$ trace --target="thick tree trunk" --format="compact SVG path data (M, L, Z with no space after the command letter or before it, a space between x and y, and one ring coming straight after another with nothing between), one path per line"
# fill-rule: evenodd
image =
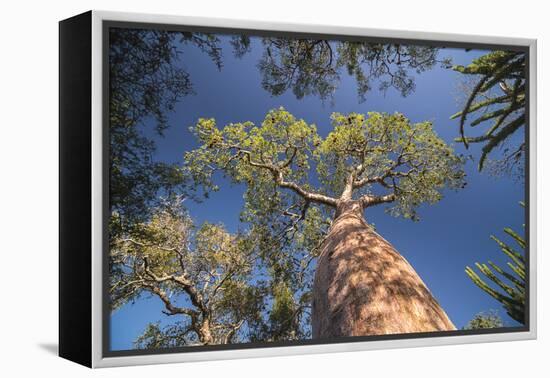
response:
M316 269L313 292L312 327L313 338L326 338L342 336L357 336L455 330L454 326L411 265L385 240L366 223L363 217L363 208L360 201L339 201L334 221L322 246Z

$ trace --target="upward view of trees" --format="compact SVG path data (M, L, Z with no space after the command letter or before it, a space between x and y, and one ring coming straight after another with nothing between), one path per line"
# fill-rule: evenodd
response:
M416 207L425 202L436 203L441 197L441 190L446 187L459 188L463 185L462 161L435 133L430 122L412 124L403 114L390 115L377 113L344 115L336 113L332 116L333 129L325 139L317 134L316 127L296 118L282 108L268 113L261 125L257 126L250 122L228 124L220 130L213 119L201 119L193 130L201 144L200 148L186 153L187 168L195 182L208 190L216 188L213 178L214 173L220 170L237 182L245 183L250 187L246 194L247 208L254 210L254 204L267 198L276 198L279 191L286 200L278 205L278 212L284 214L285 208L300 207L301 214L296 221L305 221L312 206L321 206L332 214L332 226L323 240L313 288L313 333L315 337L343 336L351 334L364 334L368 322L356 322L353 329L345 329L348 319L359 319L366 308L373 305L373 297L386 293L388 289L387 281L396 270L402 270L404 278L392 288L394 301L404 310L400 313L378 310L380 317L385 319L368 330L373 333L392 333L421 331L423 327L436 330L455 329L452 324L416 274L402 257L386 242L373 232L363 219L363 210L381 204L392 204L388 212L416 220ZM341 292L331 293L335 284L341 285L340 291L354 293L354 299L344 310L337 305L343 301ZM362 251L365 255L356 264L343 270L341 265L348 254L360 256ZM408 324L401 319L409 310L416 312L418 318ZM316 169L320 187L316 189L310 176L312 167ZM377 244L383 252L371 256L372 244ZM339 248L343 256L332 255L329 262L326 256ZM382 263L387 264L387 272L373 266ZM272 196L264 197L265 191L258 188L270 188ZM333 319L335 312L345 313L342 318ZM356 222L345 220L350 215ZM362 282L372 282L366 288ZM265 217L260 213L259 224ZM365 289L369 294L359 295ZM326 276L318 272L327 270ZM323 213L319 210L313 216Z
M109 87L110 161L110 198L111 210L130 219L146 216L149 203L154 202L159 191L180 192L185 182L178 165L152 160L156 147L151 135L162 135L167 127L167 116L181 99L194 93L192 78L181 62L183 58L182 46L193 46L209 56L213 64L220 70L223 66L223 56L219 38L211 34L138 29L112 28L109 37ZM431 68L438 62L448 64L446 60L439 61L437 57L438 49L428 47L391 45L351 42L340 42L333 47L326 39L321 41L263 38L264 53L258 65L263 77L262 86L272 94L278 95L291 88L298 98L311 94L326 98L336 89L343 69L356 78L359 96L364 99L374 80L380 80L379 89L395 88L405 96L414 90L414 78L408 73L424 71ZM230 41L234 56L241 57L250 51L251 42L248 36L233 36ZM144 121L154 119L154 130L144 130Z
M479 171L485 168L489 155L498 157L501 172L520 165L525 149L524 141L511 136L525 125L525 55L513 52L493 51L464 66L452 66L440 48L398 44L261 37L254 39L246 35L225 36L201 33L112 28L109 37L109 117L110 157L109 292L112 311L145 298L155 298L162 308L158 321L150 322L133 344L143 349L352 336L453 330L457 329L418 274L401 254L368 223L370 208L381 205L389 215L419 221L419 206L438 203L446 190L459 190L465 186L464 159L435 132L432 121L414 122L401 113L332 113L328 135L319 134L317 127L281 108L270 110L259 124L246 117L219 126L213 118L202 118L191 128L197 147L182 152L183 162L173 164L155 159L156 141L171 126L167 118L178 104L196 93L192 75L184 63L189 48L207 56L212 65L223 73L226 56L243 59L255 48L261 49L256 66L260 74L259 87L276 97L290 91L297 100L310 96L330 101L346 75L354 80L359 100L368 102L368 92L394 90L405 97L414 93L418 75L437 66L452 69L474 80L463 109L452 117L459 120L460 142L466 147L480 142ZM511 273L493 263L477 265L483 274L505 292L497 291L469 267L467 273L477 285L501 302L512 319L523 320L525 277L524 257L507 244L495 239L503 251L513 260ZM229 232L224 224L196 223L184 204L228 188L220 183L221 177L245 188L238 232ZM465 328L469 329L501 327L500 319L480 313ZM480 133L469 137L468 124ZM495 148L503 146L500 160Z

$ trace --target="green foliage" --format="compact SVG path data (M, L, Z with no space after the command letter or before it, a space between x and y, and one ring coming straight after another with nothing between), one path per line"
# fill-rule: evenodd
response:
M445 67L450 66L450 60L446 58L441 60L438 59L439 48L426 46L371 43L355 42L342 42L337 46L338 53L337 66L345 67L349 75L355 77L358 87L358 96L364 101L367 92L372 89L372 81L379 80L379 90L384 91L390 88L396 89L404 97L412 93L416 87L413 73L419 74L433 68L438 63Z
M467 99L463 110L455 114L450 118L460 118L460 136L457 140L462 141L467 148L470 143L483 143L482 152L478 167L481 172L489 154L498 146L503 144L513 133L525 126L525 107L526 103L525 84L525 53L509 51L494 51L475 59L469 66L456 66L452 68L463 75L471 75L476 78L476 82ZM501 163L502 167L521 163L525 150L525 141L521 141L512 151L506 149ZM473 127L485 127L485 131L477 136L467 138L464 128L468 115L475 115L475 119L469 123Z
M273 303L269 315L269 321L264 329L262 337L266 340L270 341L289 340L297 340L302 339L308 336L301 325L301 322L304 315L303 306L309 306L309 301L304 297L301 301L297 301L291 288L287 286L284 282L275 282L273 285Z
M215 171L221 171L236 182L243 182L247 184L245 196L245 207L241 216L242 221L254 224L254 231L259 239L263 257L268 261L275 279L296 280L295 273L301 270L303 265L308 265L306 254L300 255L300 249L294 245L296 251L292 257L284 253L285 240L302 241L302 248L310 248L315 244L320 242L322 230L323 212L306 203L293 193L279 191L271 171L250 165L248 161L274 161L287 158L289 165L281 168L288 177L307 185L309 163L313 156L311 147L320 143L315 126L299 120L283 110L273 110L268 115L260 128L249 122L227 125L223 130L219 130L212 119L201 119L193 130L203 146L185 154L187 172L205 192L218 189L212 179Z
M109 37L109 110L110 162L110 201L111 211L117 214L118 223L112 222L111 233L118 232L134 219L139 222L148 218L150 205L154 205L160 190L170 193L182 192L184 179L179 165L154 161L153 156L155 149L154 141L146 134L144 120L151 119L155 122L154 130L161 136L167 127L167 114L171 111L178 100L193 93L190 76L180 64L181 52L176 47L179 43L192 45L209 55L217 66L221 68L221 53L218 39L212 35L197 33L179 33L155 30L116 28L111 28Z
M525 301L526 279L526 267L524 250L526 246L525 239L510 228L505 228L504 232L510 236L521 250L521 252L516 249L511 245L502 241L494 236L490 237L497 243L501 250L510 260L507 264L509 271L502 268L496 264L490 261L486 264L475 263L476 267L486 279L482 279L472 268L466 266L466 273L475 284L498 301L507 311L508 315L520 323L525 324ZM498 287L494 288L488 284L486 278Z
M266 49L258 66L262 75L262 87L269 92L276 96L280 95L290 89L298 99L311 94L317 95L324 99L330 96L336 89L339 79L339 75L335 66L336 61L329 41L321 40L315 41L278 38L264 38L263 43Z
M475 315L473 319L468 322L468 324L462 329L468 330L485 329L498 328L502 328L504 325L502 319L498 315L498 313L494 311L491 311L487 313L482 312Z
M294 116L282 108L271 110L259 126L251 122L231 123L219 128L214 119L200 119L192 129L200 144L198 148L185 154L185 167L153 161L155 146L143 120L152 118L155 122L154 130L161 136L167 127L167 115L181 98L193 93L192 83L180 60L179 42L192 45L209 55L218 68L223 67L218 38L207 34L124 29L113 29L110 38L110 136L111 140L110 297L113 311L144 296L155 296L163 302L165 316L176 316L179 320L167 327L151 322L134 344L138 348L156 348L255 341L304 339L309 336L309 313L314 262L334 215L337 201L359 200L366 207L387 203L390 214L417 220L416 209L423 203L435 203L441 199L445 188L459 188L465 185L461 159L435 132L430 122L413 123L400 113L332 114L332 131L325 137L319 135L316 126ZM313 94L328 99L336 88L344 70L356 79L361 100L377 80L380 91L395 87L404 97L414 90L413 71L419 73L436 65L438 50L426 47L301 40L263 39L265 51L259 64L264 88L276 96L291 88L297 98ZM244 233L230 234L220 225L205 223L197 227L183 208L179 194L197 188L205 196L219 189L215 181L217 172L246 187L241 221L249 226ZM251 50L251 39L245 36L233 36L230 41L235 56L242 57ZM191 189L185 186L187 177L195 182ZM160 193L171 199L163 203Z
M183 329L188 329L188 325L181 322L162 328L159 322L148 324L144 331L134 342L134 347L138 349L156 349L180 347L186 345L192 345L197 339L190 333L182 332Z
M296 119L283 109L270 111L260 127L255 126L252 122L229 124L220 130L216 127L215 119L200 119L196 126L192 129L202 146L194 151L186 152L185 157L187 168L196 182L209 189L217 189L210 180L215 169L220 169L236 182L244 182L249 183L253 181L271 180L270 174L260 167L253 167L248 161L259 161L280 162L284 164L281 159L292 160L290 164L281 168L294 179L301 180L306 179L312 151L311 147L319 143L315 125L308 125L305 121Z
M197 184L206 190L218 190L212 180L214 171L221 171L236 182L246 183L253 191L247 191L247 207L249 213L266 206L278 206L265 198L271 198L275 201L290 193L295 207L300 198L306 202L334 206L336 199L342 196L349 179L353 178L353 191L358 199L363 198L369 205L384 202L396 202L389 212L416 220L415 208L424 202L434 203L441 199L441 190L445 187L457 188L463 185L462 160L454 155L452 148L437 136L430 122L412 123L402 114L369 113L368 116L352 113L348 115L334 113L332 117L333 129L326 138L319 137L316 126L296 118L281 107L269 112L259 127L250 122L231 124L219 129L213 119L201 119L192 130L202 144L199 148L185 154L186 168ZM320 186L317 190L312 187L316 170ZM389 197L380 197L375 194L381 191L389 193ZM255 198L262 194L261 199Z
M336 113L332 115L333 129L323 141L316 152L318 160L317 169L320 181L330 194L338 196L343 190L351 167L360 167L354 186L358 193L372 194L382 189L395 195L394 206L387 210L394 215L401 215L406 218L417 219L416 208L423 203L436 203L442 198L441 189L445 187L456 188L463 186L462 160L454 154L454 150L436 135L431 122L412 123L401 113L390 114L370 112L367 117L361 114L352 113L347 115Z
M251 51L251 40L249 36L242 34L240 35L236 35L232 37L230 43L233 49L233 53L235 57L240 58Z
M220 225L205 223L197 228L184 209L178 198L164 202L153 210L150 221L135 223L132 229L120 235L112 241L110 265L110 295L112 311L143 296L157 296L165 306L163 313L167 316L177 316L179 321L163 327L158 323L151 323L134 343L137 348L163 348L190 345L222 344L251 341L284 340L303 338L309 336L309 311L308 288L304 276L308 267L298 260L300 252L292 256L274 248L268 252L268 248L261 249L262 243L272 243L271 234L263 242L261 232L252 232L234 235L230 234Z
M422 46L339 41L275 38L263 38L264 53L258 65L262 76L262 87L277 97L290 89L298 99L311 95L317 95L323 100L331 97L339 85L342 73L346 72L356 79L359 99L363 101L375 82L379 82L379 89L384 91L390 88L395 88L405 97L415 89L415 82L411 72L420 73L431 68L438 63L449 65L449 60L438 61L438 48Z
M253 282L252 277L257 256L254 252L254 244L244 235L230 235L222 226L206 223L196 228L178 201L173 201L155 209L150 220L136 225L130 234L125 234L114 240L111 252L110 295L113 310L146 294L158 297L164 303L166 315L184 317L180 323L163 330L157 325L150 325L138 340L136 345L173 345L229 343L240 337L238 332L246 321L253 323L260 321L266 290L261 282Z

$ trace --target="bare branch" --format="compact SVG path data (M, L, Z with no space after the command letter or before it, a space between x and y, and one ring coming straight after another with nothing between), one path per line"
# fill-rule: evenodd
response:
M386 195L380 196L365 195L360 198L360 200L364 208L365 208L383 203L389 203L395 201L397 197L396 197L395 193L391 193Z
M279 171L276 177L276 182L280 187L287 188L292 190L301 196L306 200L323 204L334 207L336 207L337 200L335 198L328 196L308 191L304 189L297 184L293 182L285 181L282 172Z
M151 293L155 294L164 304L166 309L165 314L170 315L183 314L189 316L193 319L197 318L199 314L195 311L191 309L174 306L171 302L167 294L163 290L156 286L152 284L143 284L144 287L148 289Z
M148 260L147 257L144 257L144 269L147 275L152 278L156 282L160 283L170 281L175 283L182 287L183 289L189 296L193 305L199 309L205 315L210 313L210 312L204 301L202 295L198 291L191 281L185 278L185 275L176 276L172 275L165 275L161 277L156 276L149 268Z
M224 344L228 344L232 341L231 340L236 333L244 323L244 319L242 320L241 320L237 323L233 325L224 337Z

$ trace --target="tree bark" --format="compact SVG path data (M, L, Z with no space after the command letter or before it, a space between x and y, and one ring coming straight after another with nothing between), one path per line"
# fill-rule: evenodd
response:
M313 288L312 331L314 338L327 338L343 336L358 336L456 330L455 327L413 268L393 247L367 224L363 216L363 205L361 201L339 200L337 206L336 215L329 232L321 247L321 253L318 259Z
M202 321L202 322L199 327L198 331L199 337L200 342L204 345L208 345L213 344L214 340L212 335L211 330L210 320L207 318Z

